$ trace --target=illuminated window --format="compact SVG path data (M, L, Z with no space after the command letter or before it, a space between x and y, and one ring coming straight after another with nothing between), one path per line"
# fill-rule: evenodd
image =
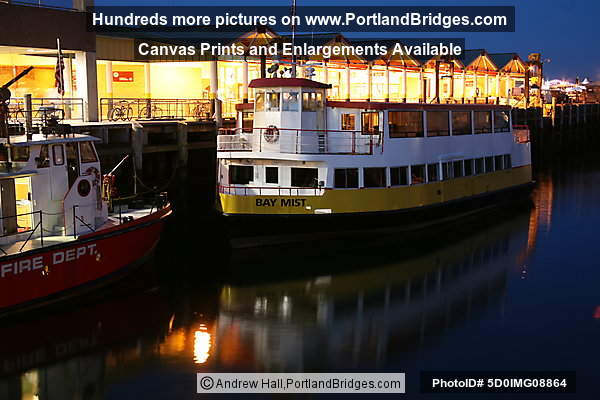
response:
M391 138L423 137L423 113L420 111L391 111L388 113L389 127L389 134Z
M269 112L276 112L280 110L280 93L276 92L267 92L266 95L266 99L265 110Z
M361 115L361 129L363 134L379 134L379 112L363 112Z
M303 98L302 111L307 112L312 112L320 110L322 107L322 97L321 93L311 92L303 92Z
M341 129L344 130L355 130L356 128L356 118L355 114L342 114L341 117Z
M444 136L449 136L449 116L447 111L428 111L427 114L427 137Z
M464 135L472 133L471 126L471 112L467 111L462 111L458 112L452 112L452 135Z
M52 149L54 164L56 166L64 165L64 153L63 146L61 145L54 145L53 144Z
M423 164L419 165L415 165L411 166L411 185L426 183L425 170L425 166L426 165Z
M483 133L491 133L492 129L491 124L491 112L487 111L474 111L474 122L475 128L474 130L476 134Z
M265 111L265 94L264 90L257 90L255 94L255 111L258 112Z

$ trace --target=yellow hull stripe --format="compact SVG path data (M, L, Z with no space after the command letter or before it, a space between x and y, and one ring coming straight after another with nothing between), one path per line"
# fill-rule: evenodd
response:
M331 213L349 213L394 211L438 204L444 202L466 198L529 183L532 179L531 165L474 176L453 179L445 181L418 185L386 188L340 189L327 189L322 196L281 196L257 195L245 196L241 195L219 194L222 212L229 214L314 214L316 210L331 210Z

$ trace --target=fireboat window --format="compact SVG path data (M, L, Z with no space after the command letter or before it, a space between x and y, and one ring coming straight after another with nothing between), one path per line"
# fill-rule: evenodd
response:
M54 166L59 166L64 165L64 153L63 146L61 145L53 145L52 148Z
M311 92L303 92L303 98L302 111L307 112L312 112L320 110L322 107L322 97L321 93Z
M452 135L467 135L472 133L471 122L471 111L452 111Z
M247 184L253 180L253 176L254 172L253 170L253 166L239 166L233 165L229 167L229 178L230 184Z
M291 186L296 187L312 188L316 188L318 184L317 178L318 178L318 168L291 168Z
M266 95L266 103L265 110L269 112L276 112L280 111L280 96L281 96L279 92L267 92Z
M358 183L358 168L348 168L346 169L335 169L334 174L334 188L358 188L359 184Z
M299 111L299 93L297 92L284 92L283 95L282 111L290 111L294 112Z
M14 162L26 162L29 160L30 152L30 147L28 146L14 146L12 147L11 148L11 160Z
M363 112L361 115L361 126L362 134L379 134L379 112Z
M388 113L389 127L389 134L391 138L423 137L423 113L420 111L391 111Z
M98 160L94 151L92 144L89 142L81 142L80 145L80 151L81 161L82 163L86 163L97 162Z
M355 114L342 114L341 117L341 129L344 130L355 130L356 126L356 118Z
M37 168L45 168L49 167L50 163L48 145L42 145L40 149L39 157L36 158L37 166Z
M364 168L363 172L364 174L364 188L385 187L386 185L386 168Z
M427 111L427 137L444 136L449 136L449 111Z
M475 130L474 130L476 134L485 133L491 133L492 129L491 120L491 111L475 111L474 114L475 126Z
M401 167L394 167L390 168L390 180L391 186L404 186L408 185L408 166L403 166Z
M263 90L257 90L255 94L255 111L259 112L264 111L265 111L265 91Z
M504 111L494 111L494 132L508 132L510 131L509 122L509 116L508 112Z

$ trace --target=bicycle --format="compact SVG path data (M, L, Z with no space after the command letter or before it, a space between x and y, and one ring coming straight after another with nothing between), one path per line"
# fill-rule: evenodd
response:
M211 112L211 107L210 103L206 102L207 103L197 103L195 107L193 108L192 112L192 116L197 119L199 120L204 119L209 119L211 115L210 110Z
M108 114L108 119L112 121L119 121L117 120L130 121L133 115L133 110L130 103L127 101L118 101L117 105L113 105Z
M158 119L162 117L163 111L161 108L153 104L150 108L146 106L141 109L139 113L138 118L143 119Z

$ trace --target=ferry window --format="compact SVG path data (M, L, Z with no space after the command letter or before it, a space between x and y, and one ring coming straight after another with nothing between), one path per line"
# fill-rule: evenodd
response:
M427 111L427 137L444 136L449 136L449 115L448 111Z
M278 182L278 167L265 167L265 183L277 184Z
M452 162L446 162L442 163L442 180L447 180L452 178L453 177L453 173Z
M241 166L233 165L229 167L229 178L230 184L247 184L253 180L253 175L254 173L253 166Z
M463 161L461 160L457 161L454 161L453 164L453 177L457 178L463 176Z
M428 182L434 182L439 180L439 167L438 163L434 163L436 164L428 164L427 166Z
M49 156L48 145L42 145L40 151L39 157L36 158L37 166L37 168L45 168L49 167L50 161Z
M245 132L252 132L253 126L254 113L252 112L243 112L242 115L242 131Z
M297 92L284 92L283 94L283 98L282 111L299 111L299 93Z
M334 169L334 187L339 188L358 188L358 168L350 168L346 169Z
M265 92L262 90L257 90L255 96L255 111L259 112L261 111L265 111Z
M90 142L81 142L80 145L80 152L81 162L84 163L96 162L98 161L92 145Z
M266 95L266 104L265 109L266 111L275 112L280 111L280 93L276 92L267 92Z
M505 156L504 154L504 168L507 169L511 169L512 167L511 155L510 154L506 154Z
M29 159L30 151L30 147L28 146L12 146L11 149L11 160L14 162L27 162Z
M344 130L355 130L356 128L356 118L355 114L342 114L341 117L341 129Z
M364 171L364 187L386 187L386 168L364 168L363 173Z
M411 166L411 185L426 183L425 174L425 165L421 164L422 165L415 165Z
M503 168L503 155L498 155L494 157L495 170L502 170Z
M396 167L390 168L390 174L391 186L404 186L408 185L408 169L407 165L402 167Z
M379 112L363 112L361 115L361 119L362 133L365 134L379 134Z
M54 164L56 166L64 165L64 153L63 146L61 145L54 145L53 144L52 149Z
M474 114L475 130L474 128L475 133L491 133L491 113L488 111L475 111Z
M291 168L291 186L296 187L312 187L316 188L318 184L317 178L318 178L318 168Z
M303 111L316 111L322 108L322 97L321 93L309 92L303 92L303 103L302 105Z
M493 158L492 156L488 156L490 157L485 157L485 171L488 172L492 172L494 171Z
M484 165L484 159L482 158L479 158L475 159L475 174L482 174L485 172Z
M469 176L473 175L473 164L474 160L470 159L471 160L464 160L464 174L465 176Z
M423 137L423 114L419 111L391 111L388 113L389 127L389 134L391 138Z
M494 111L494 132L508 132L510 131L509 124L509 113L506 111Z
M458 112L452 112L452 135L464 135L472 133L471 124L471 112L467 111L462 111Z

